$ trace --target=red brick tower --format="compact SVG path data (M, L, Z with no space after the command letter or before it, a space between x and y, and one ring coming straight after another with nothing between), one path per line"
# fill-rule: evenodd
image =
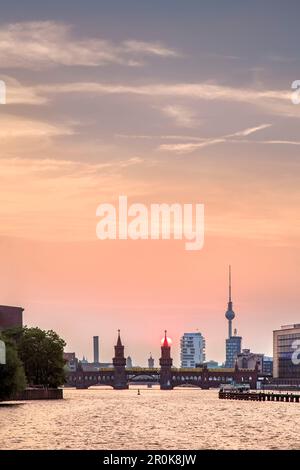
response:
M167 337L167 332L165 329L165 336L161 348L161 357L159 361L161 367L160 374L160 388L163 390L169 390L173 388L172 383L172 364L173 362L171 356L171 348L170 343Z
M126 360L124 354L124 347L122 344L120 336L120 330L118 330L118 336L117 343L114 348L115 348L115 357L113 358L114 374L114 389L128 389L128 386L125 365L126 367Z

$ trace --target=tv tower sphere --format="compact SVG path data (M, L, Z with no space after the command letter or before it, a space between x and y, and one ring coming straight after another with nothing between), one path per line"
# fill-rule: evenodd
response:
M226 319L229 320L233 320L235 318L235 314L233 310L229 309L228 309L225 314Z
M235 318L235 314L233 310L233 305L231 295L231 266L229 266L229 298L227 312L226 310L225 316L227 320L231 321Z

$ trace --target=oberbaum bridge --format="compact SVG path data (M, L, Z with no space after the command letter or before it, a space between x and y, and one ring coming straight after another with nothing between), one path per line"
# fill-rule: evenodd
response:
M167 330L161 347L161 357L159 361L160 368L126 368L126 361L124 353L124 347L121 340L120 333L118 329L118 338L115 347L115 355L113 359L113 367L109 368L103 368L96 371L83 371L81 366L76 370L68 372L67 377L66 386L75 387L78 389L86 389L92 386L110 386L116 389L128 389L129 384L145 383L150 384L159 384L162 390L171 390L175 387L182 386L195 386L202 389L217 388L222 384L230 383L249 384L252 390L257 388L258 372L258 366L253 370L234 368L227 368L209 369L205 366L197 368L176 368L172 367L173 361L171 357L171 347L167 337Z

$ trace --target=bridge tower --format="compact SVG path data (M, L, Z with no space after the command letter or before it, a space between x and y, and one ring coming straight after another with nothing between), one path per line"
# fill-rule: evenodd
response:
M165 336L161 348L161 357L159 361L161 367L160 372L160 388L163 390L169 390L173 388L172 383L172 364L173 362L171 356L171 349L170 344L167 337L167 332L165 329Z
M118 336L117 343L114 348L115 348L115 357L113 358L114 374L114 383L113 385L114 389L128 389L128 386L125 365L126 367L126 360L124 354L124 347L122 344L120 336L120 330L118 330Z

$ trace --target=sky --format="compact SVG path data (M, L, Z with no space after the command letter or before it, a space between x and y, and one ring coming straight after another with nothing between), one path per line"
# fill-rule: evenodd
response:
M199 331L206 337L207 359L224 360L225 351L228 265L232 264L234 325L243 339L243 347L272 355L272 331L282 325L299 322L300 227L299 214L300 192L299 150L300 140L300 106L291 102L291 83L300 78L299 25L300 2L258 1L137 1L53 1L47 5L37 1L11 2L1 6L0 25L0 79L6 83L7 101L0 108L0 254L2 267L0 275L0 304L23 305L25 324L55 330L67 341L67 350L92 359L92 335L100 335L100 360L111 361L118 327L128 355L132 356L134 365L145 365L150 350L157 363L160 353L160 340L165 329L173 340L172 351L175 365L179 365L179 338L184 332ZM96 236L96 209L100 203L117 204L119 195L127 195L129 203L178 203L205 204L205 241L202 251L186 251L181 240L98 240Z

